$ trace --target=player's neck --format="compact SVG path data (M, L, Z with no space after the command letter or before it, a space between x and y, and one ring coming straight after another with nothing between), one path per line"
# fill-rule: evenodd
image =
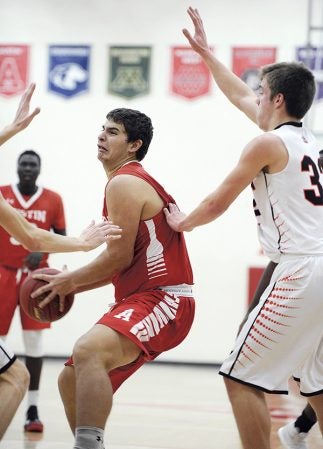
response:
M135 162L139 162L135 159L130 159L132 160L128 160L121 162L113 167L113 168L104 166L108 179L111 179L116 173L120 168L130 163Z
M26 195L30 196L34 195L37 191L38 190L38 186L36 184L24 183L19 182L17 185L19 191L22 195Z

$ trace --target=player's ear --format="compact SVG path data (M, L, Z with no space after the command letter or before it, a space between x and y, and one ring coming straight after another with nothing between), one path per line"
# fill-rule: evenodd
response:
M141 139L138 139L133 142L131 142L129 150L129 152L133 153L139 150L140 147L142 146L143 142Z

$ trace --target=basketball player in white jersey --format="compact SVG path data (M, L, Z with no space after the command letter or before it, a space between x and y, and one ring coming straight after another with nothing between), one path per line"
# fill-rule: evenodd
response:
M323 276L323 235L321 230L323 221L323 179L318 167L319 146L312 134L302 126L301 120L311 106L315 92L314 76L304 65L293 63L282 63L264 67L261 73L260 91L258 96L244 83L214 58L208 47L201 19L197 11L190 7L189 14L195 26L194 39L186 29L184 33L191 45L203 58L211 70L219 86L231 101L266 132L249 143L243 151L238 164L215 191L205 198L193 212L186 216L173 205L165 213L172 228L178 231L189 230L212 221L221 215L249 184L253 184L260 242L268 257L278 264L258 306L251 312L238 337L232 352L219 371L224 376L227 389L244 449L270 449L270 416L265 402L264 393L288 393L288 378L292 376L299 378L301 394L307 397L315 411L322 431L323 423L323 356L322 323L323 303L321 295Z

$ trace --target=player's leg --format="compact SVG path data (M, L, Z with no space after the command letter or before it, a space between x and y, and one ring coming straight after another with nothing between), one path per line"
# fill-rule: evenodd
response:
M232 380L228 378L224 378L225 384L232 407L242 443L244 449L270 449L270 431L271 427L270 416L266 403L264 393L257 389ZM249 426L252 421L252 427Z
M0 399L0 441L9 425L18 407L24 396L29 384L29 374L24 364L15 358L14 354L0 341Z
M287 424L279 429L278 433L280 440L285 448L294 447L307 448L306 440L308 433L312 427L316 424L317 420L315 412L309 403L308 403L296 420Z
M110 328L103 325L97 324L86 334L77 341L73 351L73 358L75 374L76 395L75 396L76 406L75 421L76 425L75 438L75 447L87 449L94 449L102 447L104 428L112 406L112 402L113 390L110 379L106 373L119 366L125 365L135 360L141 352L141 349L129 339Z
M59 376L58 381L58 385L61 398L64 405L65 413L69 424L73 434L75 434L76 420L76 409L75 386L75 373L74 366L65 366Z
M38 413L39 388L43 361L43 346L42 342L43 338L43 334L42 330L23 330L23 337L25 348L25 363L30 375L30 383L28 391L27 402L26 421L24 427L24 431L35 432L43 432L43 424L39 418Z
M323 393L322 393L320 394L319 394L308 397L308 400L315 412L318 421L320 426L320 429L323 436Z

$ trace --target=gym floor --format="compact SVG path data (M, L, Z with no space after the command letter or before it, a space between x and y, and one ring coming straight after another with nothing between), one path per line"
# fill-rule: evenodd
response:
M154 363L145 366L124 384L116 394L114 400L114 405L105 434L105 449L237 449L241 448L234 420L221 375L217 375L217 369L213 367L174 365ZM68 426L61 401L59 397L56 380L63 364L62 360L45 359L42 377L39 410L40 416L45 426L44 434L23 433L25 409L25 401L20 407L0 445L0 449L73 449L73 437ZM292 392L289 396L267 395L272 417L272 449L281 449L277 434L277 429L297 416L305 404L304 398L298 396L296 386L292 385ZM322 437L316 424L308 438L309 449L322 449Z

